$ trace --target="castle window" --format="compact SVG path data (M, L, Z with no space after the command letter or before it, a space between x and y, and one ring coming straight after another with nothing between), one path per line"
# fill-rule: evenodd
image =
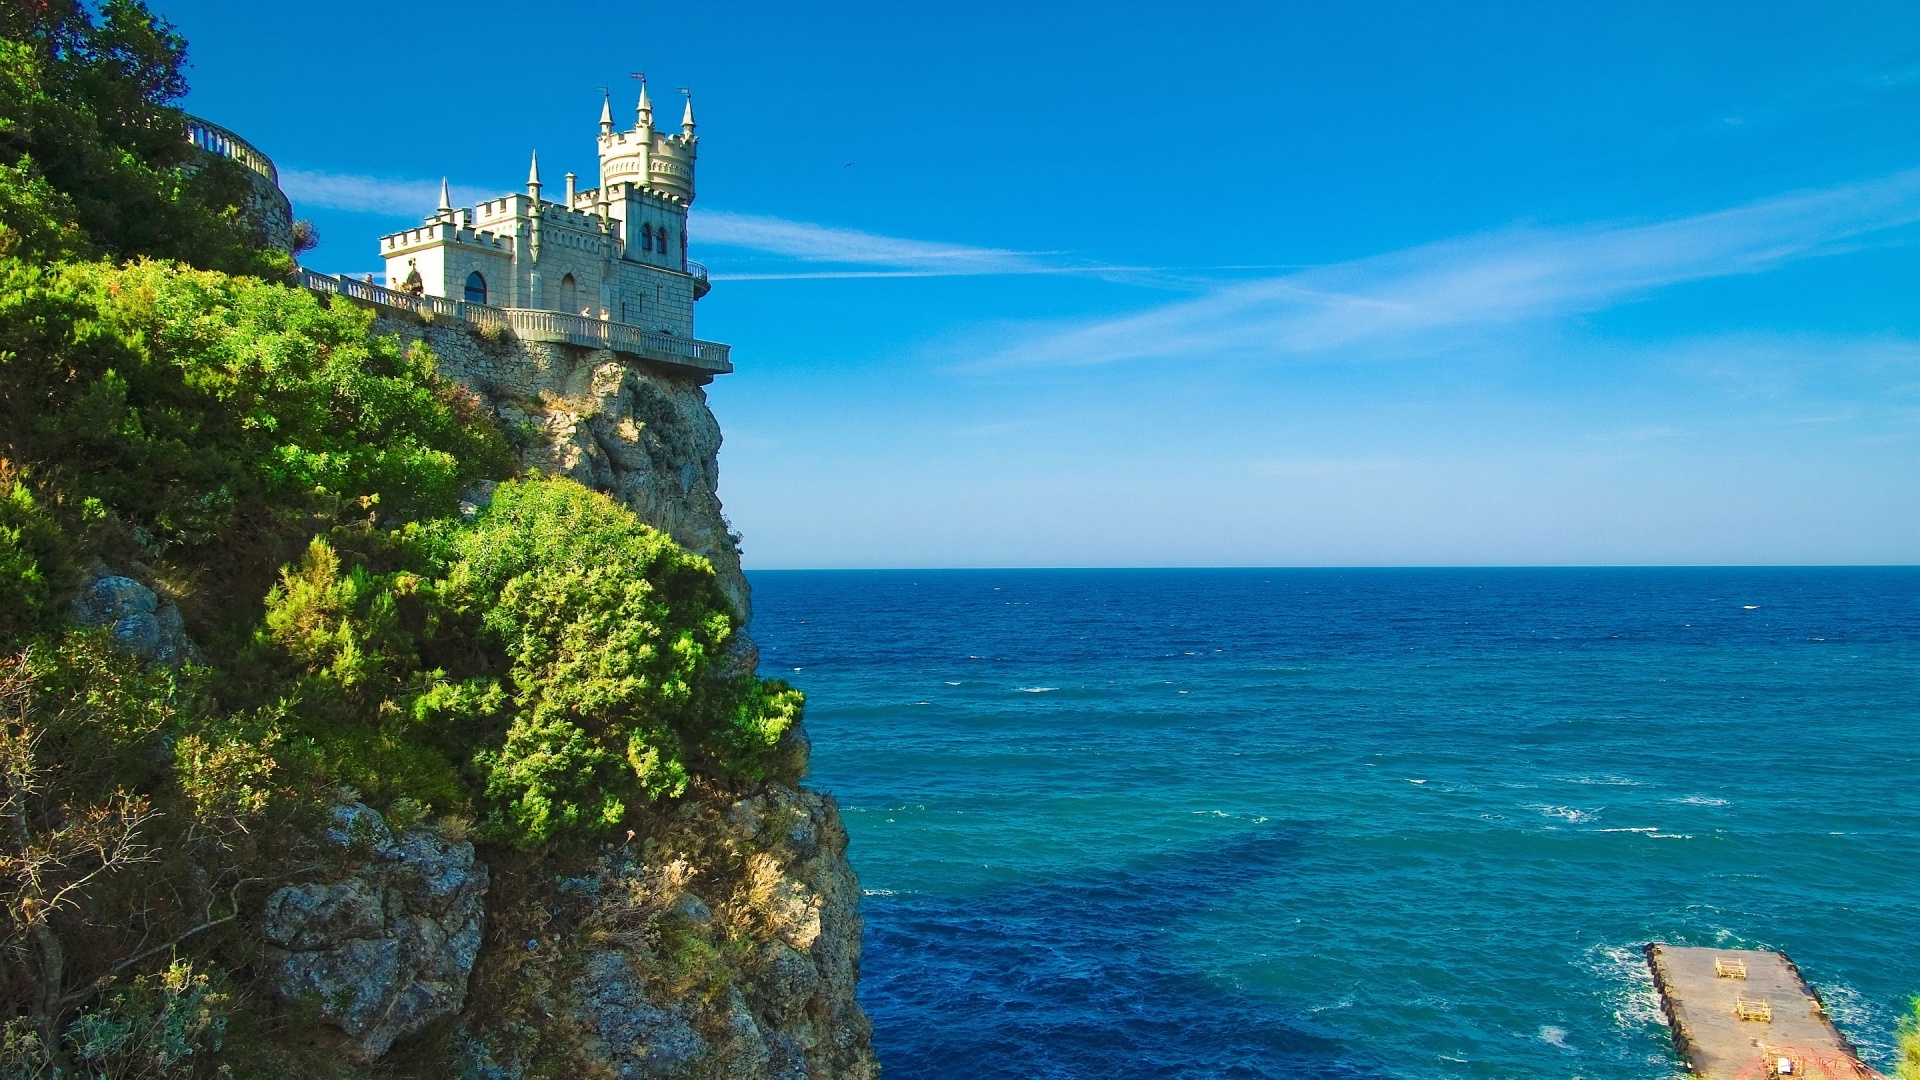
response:
M643 223L642 230L642 234L643 250L649 252L654 251L653 232L651 226Z
M484 278L477 270L467 276L464 289L465 302L483 304L487 303L487 288Z
M659 230L659 242L658 246L659 250L663 255L668 253L670 249L669 244L669 230L663 225Z
M569 273L563 276L560 285L560 309L569 313L575 313L579 305L577 280Z

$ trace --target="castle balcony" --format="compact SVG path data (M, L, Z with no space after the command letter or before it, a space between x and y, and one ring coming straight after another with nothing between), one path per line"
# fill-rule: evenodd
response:
M685 271L693 280L693 297L696 301L708 294L711 290L708 268L699 262L687 261Z
M620 323L551 310L496 307L432 296L417 296L350 278L326 275L299 268L294 282L307 288L429 318L438 317L460 320L485 329L510 332L523 341L553 342L614 351L619 354L710 376L732 372L729 345L650 331Z
M277 169L267 156L235 133L225 128L189 114L182 114L185 125L185 137L187 142L207 153L231 159L276 187L278 183Z

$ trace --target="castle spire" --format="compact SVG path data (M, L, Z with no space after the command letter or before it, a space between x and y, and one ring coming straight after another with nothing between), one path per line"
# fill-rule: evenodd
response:
M437 209L444 212L452 209L451 205L449 184L447 178L443 176L440 192L439 203Z
M640 80L640 89L637 110L637 118L638 126L642 129L650 129L653 123L652 108L644 76Z
M689 137L693 135L696 127L690 91L683 91L686 98L686 104L681 123L683 134Z
M537 200L542 183L540 177L538 164L537 149L532 154L528 184L529 193Z
M599 121L601 135L610 135L613 131L613 121L610 102L610 93L603 96L603 106Z

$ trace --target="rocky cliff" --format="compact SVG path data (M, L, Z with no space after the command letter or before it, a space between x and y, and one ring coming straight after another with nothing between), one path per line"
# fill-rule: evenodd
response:
M567 1075L586 1077L866 1078L878 1075L867 1022L854 997L860 950L859 889L846 857L846 836L832 799L800 787L770 784L746 791L699 790L654 811L620 842L571 856L479 855L464 838L426 824L395 822L359 803L343 802L303 856L309 871L273 890L256 922L283 997L313 1007L350 1057L410 1072L448 1068L475 1080ZM537 344L388 315L374 328L428 348L443 372L469 387L511 433L524 466L568 476L614 496L685 547L709 558L743 617L751 603L736 544L716 496L719 430L697 377L574 346ZM744 635L734 662L751 667L756 652ZM789 752L804 757L807 743L796 731Z

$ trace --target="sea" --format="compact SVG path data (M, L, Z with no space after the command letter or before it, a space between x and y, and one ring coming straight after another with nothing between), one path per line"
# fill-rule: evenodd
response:
M888 1078L1460 1078L1670 1080L1679 1070L1641 951L1646 942L1785 950L1871 1064L1889 1066L1898 1019L1920 987L1920 569L1913 568L788 571L751 573L763 670L805 689L815 785L838 799L865 899L861 995Z

